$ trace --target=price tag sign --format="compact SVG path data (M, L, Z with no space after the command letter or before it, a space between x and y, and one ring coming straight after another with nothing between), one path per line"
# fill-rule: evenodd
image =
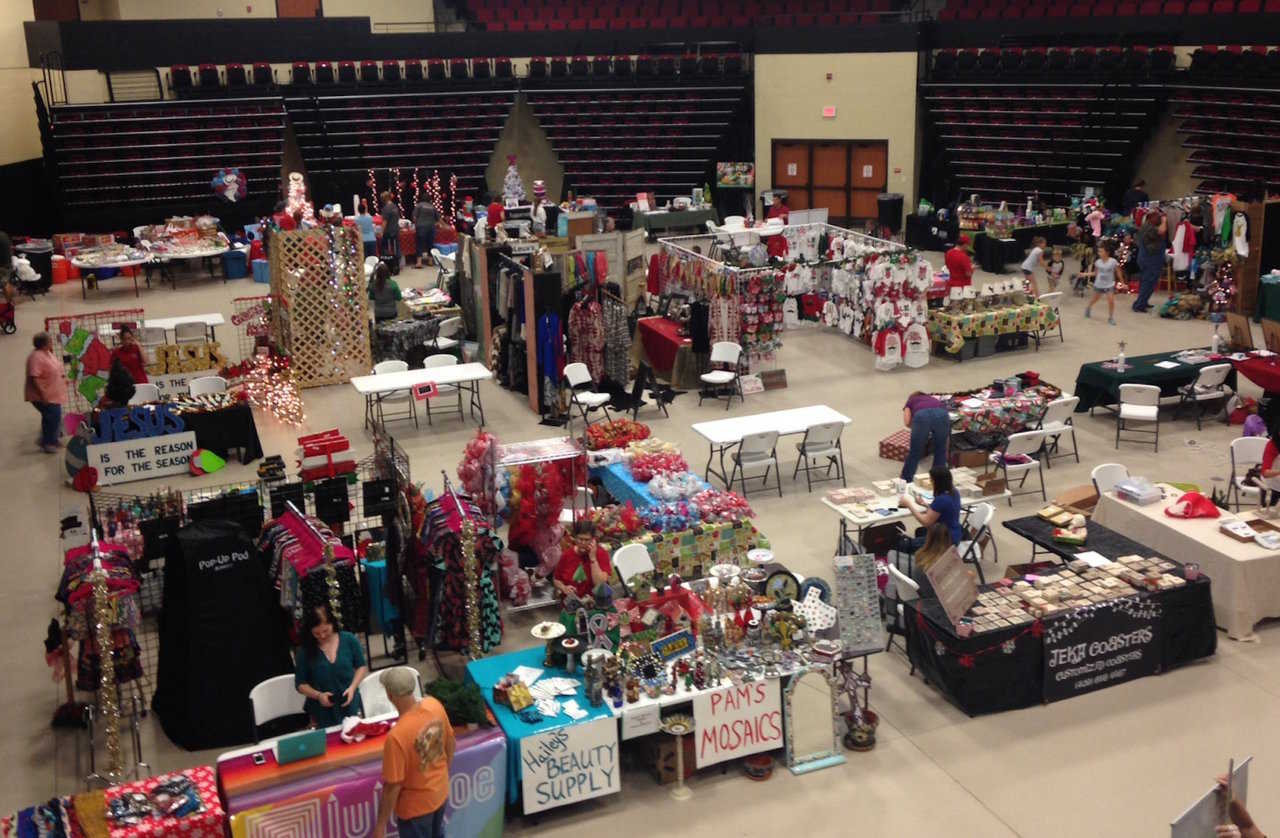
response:
M438 388L434 382L426 382L426 383L414 385L413 392L415 399L420 400L426 400L435 397L438 393Z

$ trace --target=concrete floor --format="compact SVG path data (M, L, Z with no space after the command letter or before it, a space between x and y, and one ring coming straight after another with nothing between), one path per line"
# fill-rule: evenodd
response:
M872 658L872 704L880 715L879 744L870 754L850 753L844 766L800 777L779 769L767 784L753 785L734 768L693 778L694 801L678 804L641 772L627 775L622 794L508 826L511 834L588 835L656 815L662 825L690 836L766 836L795 828L817 835L1091 836L1165 835L1168 822L1225 770L1228 758L1254 755L1251 806L1262 828L1280 832L1280 628L1259 626L1257 644L1221 639L1217 657L1179 670L1048 706L971 719L952 707L918 677L909 677L906 659L897 651ZM62 509L84 504L62 481L62 458L44 455L33 446L38 417L20 398L25 354L45 315L143 305L149 317L220 311L229 318L232 297L263 293L265 286L188 277L178 289L145 290L139 302L121 285L80 300L70 283L18 309L19 334L0 338L0 388L12 395L0 422L8 463L9 550L0 559L8 582L0 593L0 667L5 673L4 703L13 715L0 745L0 763L11 766L0 792L0 809L8 810L78 788L73 736L50 731L48 720L61 695L40 656L46 623L56 612L52 596L60 571L56 524ZM1130 355L1207 344L1212 330L1203 322L1179 323L1128 311L1129 298L1119 298L1118 327L1081 317L1082 301L1068 296L1064 307L1066 340L1035 350L956 364L937 359L919 371L876 372L868 349L829 329L788 332L780 359L787 372L788 388L750 396L735 414L825 403L853 417L844 442L851 486L896 474L898 465L877 458L877 441L899 426L901 404L912 389L965 390L1028 368L1069 391L1081 362L1110 357L1123 337ZM1228 472L1226 446L1239 430L1210 422L1198 433L1192 421L1165 422L1159 454L1132 444L1116 452L1109 418L1079 416L1076 424L1082 463L1060 459L1047 476L1050 493L1087 482L1093 465L1116 460L1138 474L1211 486ZM803 485L784 481L784 497L766 493L751 497L759 524L781 560L802 574L828 575L837 520ZM411 456L413 478L439 489L439 469L453 470L476 426L446 419L419 430L400 422L394 433ZM359 396L346 385L305 391L309 431L339 426L367 453ZM507 442L554 435L554 429L539 426L523 397L486 384L483 393L489 428ZM702 406L693 393L676 399L668 419L645 416L655 435L680 445L697 468L705 450L690 424L725 415L722 404ZM157 772L213 761L217 754L179 751L149 718L143 724L145 756ZM1038 509L1038 499L1023 498L1012 507L999 505L995 530L1002 562L1024 561L1030 547L997 524ZM264 450L290 456L298 432L258 416ZM533 615L508 622L505 650L527 646ZM209 483L252 478L253 468L233 464ZM428 274L409 269L399 278L403 287L421 284ZM234 332L228 325L219 335L234 357ZM446 657L445 666L456 674L460 662Z

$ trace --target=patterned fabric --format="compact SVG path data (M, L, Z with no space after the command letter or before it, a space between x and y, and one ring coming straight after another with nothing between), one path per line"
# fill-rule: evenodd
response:
M569 362L581 362L586 364L593 382L600 383L605 372L605 329L601 304L590 298L578 301L570 311L568 319L569 345Z
M112 826L110 832L112 838L133 838L137 836L164 836L168 838L224 838L226 826L226 816L217 792L217 786L213 768L205 765L157 778L152 778L109 788L104 792L108 807L113 800L135 793L147 794L160 783L182 777L191 781L195 787L201 802L201 810L185 817L148 818L136 825Z
M1025 389L1011 396L986 397L978 394L957 394L951 397L951 409L959 413L959 418L953 425L953 432L970 432L1006 435L1034 428L1039 422L1049 403L1062 393L1058 388L1048 384L1040 384ZM966 398L979 398L983 403L980 407L972 408L961 404Z
M1033 303L1024 305L967 313L936 310L930 312L928 330L932 340L945 343L948 352L955 353L960 352L966 338L1014 333L1047 330L1058 324L1058 313L1052 306Z
M323 568L315 569L300 580L301 603L296 616L300 623L309 609L328 603L341 630L357 633L366 631L366 606L353 564L344 564L334 568L333 573L336 590L331 589L328 572Z
M741 316L739 303L737 297L717 297L710 300L710 314L709 318L711 343L724 341L741 342Z
M625 387L630 377L630 348L631 342L627 311L624 303L612 297L606 297L603 306L604 332L604 355L605 361L604 374L607 379Z
M438 330L439 318L426 318L420 319L384 321L376 324L374 338L374 363L389 360L404 360L408 361L411 351L418 350L427 342L434 340Z

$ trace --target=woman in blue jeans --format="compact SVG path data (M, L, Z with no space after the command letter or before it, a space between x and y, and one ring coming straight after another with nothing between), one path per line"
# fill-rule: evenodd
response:
M932 438L933 446L933 468L946 467L948 463L947 454L951 428L950 416L943 402L933 396L915 390L908 398L903 410L903 424L910 429L910 446L900 477L908 481L913 480L919 462L924 455L927 442Z
M1164 271L1166 262L1167 222L1163 214L1153 211L1147 215L1137 237L1138 253L1137 258L1140 275L1139 291L1131 308L1137 312L1144 312L1150 309L1150 298L1159 283L1160 275Z

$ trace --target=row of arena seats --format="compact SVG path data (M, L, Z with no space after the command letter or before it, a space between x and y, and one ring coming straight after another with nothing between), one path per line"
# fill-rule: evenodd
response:
M1210 76L1234 76L1240 73L1247 77L1260 76L1269 76L1280 79L1280 49L1257 45L1251 46L1232 45L1228 46L1206 45L1196 49L1192 55L1190 72L1193 77Z
M442 58L374 61L292 62L287 84L294 87L320 88L342 86L425 84L449 81L503 82L516 77L509 57L457 58L446 60ZM742 75L748 68L742 53L688 52L683 54L645 55L617 55L534 57L529 64L528 78L534 80L592 76L645 77ZM275 87L280 81L269 62L253 63L247 71L243 64L201 64L193 72L189 65L174 65L169 70L170 88L178 98L215 94L238 94Z
M1037 2L1033 0L948 0L947 4L938 14L938 19L945 21L961 21L987 19L1085 17L1172 16L1202 16L1244 13L1280 13L1280 0L1077 0L1073 2Z
M888 17L899 18L901 4L890 0L749 0L740 3L727 0L644 0L625 4L617 0L518 0L514 4L506 0L470 0L464 13L468 19L490 30L525 31L717 28L763 26L803 26L869 23Z
M59 190L67 207L98 207L137 202L176 202L208 199L210 173L229 166L238 166L245 176L262 184L278 178L285 137L285 112L279 99L226 99L213 104L133 103L85 106L56 106L51 109L47 141L56 164Z
M1125 166L1154 126L1161 101L1144 87L1119 89L1112 85L1081 83L1007 83L978 85L968 82L928 82L921 85L921 97L927 109L940 160L950 172L961 195L976 191L984 195L1018 198L1035 191L1044 197L1077 194L1083 185L1102 190L1121 177Z
M1181 121L1178 128L1183 147L1189 150L1188 160L1193 164L1193 175L1201 180L1201 189L1207 191L1224 188L1237 192L1255 192L1265 184L1273 191L1280 182L1280 140L1276 131L1280 126L1280 92L1249 89L1249 79L1241 79L1239 88L1223 86L1216 87L1194 84L1178 87L1170 98L1172 115Z
M932 55L932 72L935 79L978 76L1076 73L1080 74L1117 72L1122 70L1136 74L1150 73L1159 74L1172 72L1175 65L1173 46L1150 47L1138 45L1126 48L1112 47L1062 47L941 49Z

